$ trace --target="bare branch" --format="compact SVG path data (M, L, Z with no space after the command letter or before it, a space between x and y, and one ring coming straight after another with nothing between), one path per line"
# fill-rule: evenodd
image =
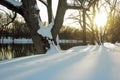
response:
M68 4L67 7L69 9L84 9L89 10L89 9L91 6L92 5L96 3L96 2L100 0L90 0L88 5L87 6L89 7L84 8L84 6L79 4L80 5L76 5ZM79 0L80 3L83 4L81 2L83 1Z
M2 25L2 27L6 27L7 26L14 21L17 15L17 13L15 11L13 18L11 19L12 20L7 23Z
M69 9L83 9L83 7L81 6L77 6L68 4L67 7Z
M48 4L48 3L43 0L38 0L45 5L47 8Z
M15 11L17 13L22 14L22 8L21 10L22 5L20 6L21 5L17 6L13 4L14 3L8 2L11 0L7 1L9 0L0 0L0 4L6 7L11 10ZM19 3L19 2L18 1L18 3Z

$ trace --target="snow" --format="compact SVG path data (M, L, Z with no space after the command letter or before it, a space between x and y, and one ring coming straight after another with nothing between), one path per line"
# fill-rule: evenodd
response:
M105 45L97 45L93 46L93 45L84 46L80 46L74 47L68 50L64 51L60 51L59 53L55 54L46 54L33 56L18 58L10 60L0 62L0 80L120 80L120 45L108 43L103 44Z
M17 7L20 7L22 4L22 2L19 2L15 0L5 0Z
M51 30L54 24L54 20L52 20L52 22L46 27L44 26L40 20L39 19L39 24L40 28L38 29L37 33L47 38L53 39L52 38Z
M88 4L90 3L88 2L83 2L82 5L84 9L88 9L89 8Z
M51 31L54 25L54 17L52 13L52 19L50 23L49 23L47 27L43 25L43 24L40 20L39 18L38 20L39 24L38 24L40 28L37 30L37 33L43 36L44 37L51 39L53 38L52 35ZM38 9L40 8L38 7L36 3L35 8Z
M39 8L37 4L35 4L34 8L37 10L39 10Z
M51 31L54 25L54 17L52 17L52 21L51 22L47 27L43 25L41 21L39 19L38 22L39 20L39 25L40 27L37 32L37 33L41 35L47 39L50 45L50 49L46 52L46 54L50 54L54 53L59 52L59 50L53 41L51 41L53 38L52 35ZM48 49L48 47L45 48ZM50 39L51 39L51 40L50 40Z
M59 53L60 49L55 45L53 41L49 41L50 45L50 49L45 53L48 54L52 54Z

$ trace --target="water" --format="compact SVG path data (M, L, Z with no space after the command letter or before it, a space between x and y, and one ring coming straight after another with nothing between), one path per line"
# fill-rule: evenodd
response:
M0 61L3 60L8 60L14 58L26 56L37 55L38 55L33 45L34 44L0 44ZM62 50L65 50L71 48L71 47L79 45L79 44L64 43L63 43L60 44Z
M28 56L32 55L36 55L36 51L34 47L33 48L33 44L0 44L0 60L10 59L18 57Z

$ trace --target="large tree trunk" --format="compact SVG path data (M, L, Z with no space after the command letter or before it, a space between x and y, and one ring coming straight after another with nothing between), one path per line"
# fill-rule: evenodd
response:
M52 29L52 31L53 39L56 45L57 45L57 41L56 40L57 36L59 33L62 26L64 20L64 16L67 8L67 0L59 0L59 2L56 16L54 23L54 25Z
M41 35L38 34L37 31L40 27L39 23L40 21L39 13L39 9L37 9L37 5L36 0L22 0L23 2L23 8L24 12L23 10L23 16L26 22L27 23L31 33L30 33L34 44L38 53L41 54L45 53L47 50L46 48L50 47L49 46L49 44L47 40L45 39L47 38L45 38Z

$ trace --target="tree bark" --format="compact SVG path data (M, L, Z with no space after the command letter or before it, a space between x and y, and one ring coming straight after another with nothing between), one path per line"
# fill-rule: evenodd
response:
M54 23L54 25L52 29L52 33L53 39L56 45L57 45L57 42L56 40L58 33L59 35L60 29L62 26L64 20L64 16L67 8L67 0L59 0L59 2L56 16Z
M47 0L48 6L47 7L48 17L48 21L49 23L52 22L53 15L52 14L52 0Z
M94 21L96 13L95 8L95 3L92 8L93 10L92 20L91 27L92 33L91 42L94 46L95 44L95 33L94 26L95 28Z
M86 10L83 10L83 45L86 45L87 44L86 39Z
M23 16L29 28L31 33L30 33L34 44L38 53L41 54L45 53L47 50L46 48L49 48L49 44L47 40L45 39L47 38L45 38L41 35L38 34L37 31L40 27L39 23L40 19L39 13L39 9L36 8L37 5L36 0L22 0L23 2Z

